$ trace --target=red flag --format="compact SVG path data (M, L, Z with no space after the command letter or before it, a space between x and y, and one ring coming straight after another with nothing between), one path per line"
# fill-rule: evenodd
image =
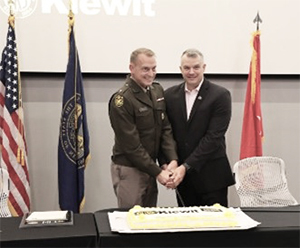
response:
M262 156L262 150L263 128L262 122L261 103L261 93L260 88L261 84L260 61L260 32L256 31L253 35L253 49L250 67L250 71L248 77L246 97L244 109L244 115L243 122L241 143L240 152L240 159L256 156Z
M23 110L21 92L21 84L18 66L18 60L16 43L13 17L10 15L7 37L7 43L3 51L0 66L0 148L0 157L1 167L6 169L9 173L10 183L9 204L10 210L13 216L21 216L30 211L30 196L29 179L27 163L27 151L24 131Z

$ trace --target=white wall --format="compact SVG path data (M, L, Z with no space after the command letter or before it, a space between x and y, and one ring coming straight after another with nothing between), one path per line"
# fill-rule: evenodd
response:
M29 168L31 184L32 210L58 210L57 156L58 138L64 75L46 74L31 74L22 76L22 81L26 131L29 157ZM85 172L86 190L86 204L83 212L92 212L106 208L116 207L116 200L112 188L110 173L110 158L113 141L113 133L110 125L107 111L109 96L123 84L125 75L110 75L94 74L84 76L84 82L90 137L91 141L90 145L92 158ZM278 78L274 77L267 79L262 79L261 95L265 141L263 147L265 155L277 156L285 159L287 170L287 176L290 190L300 203L300 188L299 183L300 169L300 84L299 79L284 77ZM238 160L246 86L247 76L227 76L223 78L219 76L215 77L207 75L208 79L227 88L231 91L233 102L233 113L231 123L227 135L227 146L229 158L232 165ZM176 206L174 191L165 189L160 187L159 206ZM159 81L166 88L181 81L180 76L158 76ZM229 202L230 206L238 206L239 202L234 187L230 187Z
M180 54L188 47L195 47L207 54L206 61L209 65L207 72L218 74L222 73L241 74L248 73L249 61L251 54L250 40L252 32L256 30L256 25L253 21L258 11L263 21L260 25L261 37L262 74L295 74L299 73L300 55L300 0L146 0L99 0L87 1L73 0L73 10L75 14L75 23L76 39L81 60L83 72L93 72L112 73L127 72L127 67L129 53L138 47L145 46L151 48L156 53L160 72L167 73L177 73L177 64L169 61L179 61ZM41 0L37 1L16 1L16 32L18 44L21 71L34 72L65 72L67 57L67 39L69 0ZM4 47L7 28L7 15L9 11L8 5L4 8L6 1L0 1L0 48ZM280 53L280 61L294 61L294 63L278 63L278 49Z

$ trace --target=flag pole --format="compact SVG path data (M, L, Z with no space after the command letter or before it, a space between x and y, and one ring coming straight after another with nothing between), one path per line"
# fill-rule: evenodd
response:
M21 84L15 27L15 11L16 7L14 3L17 1L7 0L9 9L8 22L8 30L7 34L6 45L3 50L2 54L0 74L1 85L0 94L2 98L3 107L0 113L0 130L6 138L1 140L1 159L0 163L2 168L7 168L11 184L10 185L10 189L8 205L11 213L14 216L20 216L24 215L30 211L30 185L27 155L27 149L25 135L25 129L24 116L22 102ZM8 90L10 94L5 94Z
M69 16L68 14L69 20L69 26L70 28L74 26L74 14L72 10L72 0L69 0Z
M24 131L22 123L23 123L22 117L23 115L19 113L23 110L22 100L21 81L21 79L19 67L19 61L17 57L18 71L18 96L19 106L18 110L19 114L18 125L17 127L19 131L18 137L18 141L17 158L17 162L23 166L25 165L25 161L24 154L25 144L22 144L21 140L22 140L24 135ZM15 16L13 12L13 8L14 2L13 0L9 0L9 4L10 12L8 19L8 22L10 26L14 29L15 27ZM17 44L16 47L17 49Z
M58 151L58 171L59 193L59 205L62 210L69 210L79 214L82 210L85 202L84 189L84 171L87 160L90 156L89 145L89 136L87 127L86 110L80 65L78 53L76 46L74 31L74 14L73 14L71 1L69 1L69 12L68 19L69 25L68 40L69 56L66 73L63 95L62 113L61 118Z
M10 14L8 18L8 22L13 28L14 26L15 22L14 24L15 17L13 13L13 9L12 7L14 3L14 2L13 0L9 0L9 10Z
M77 105L77 94L76 96L77 88L77 56L75 56L75 63L74 88L74 103L75 107L74 120L74 126L76 131L78 125L77 121L78 117L77 110L78 112ZM72 0L69 0L69 16L68 14L69 20L69 45L70 43L70 36L73 29L73 36L74 34L74 24L75 20L73 11L72 10ZM70 51L70 46L69 48L69 53ZM76 46L75 44L75 48L76 50ZM75 38L74 41L75 43ZM77 50L76 53L77 55Z
M264 137L263 132L262 118L261 105L261 95L260 88L261 82L260 59L260 34L259 25L262 21L258 12L253 22L256 23L256 30L253 32L251 41L252 53L249 72L247 82L246 96L245 101L241 140L240 155L240 159L256 156L262 156L262 142Z
M257 14L254 20L253 19L253 23L256 23L256 30L253 34L253 38L251 43L252 45L253 51L254 51L252 55L251 64L252 69L251 71L252 77L251 88L251 95L252 103L256 102L255 101L256 89L256 75L257 77L256 71L257 57L257 53L254 47L254 42L253 44L254 38L255 36L260 35L259 24L260 23L262 23L262 20L259 14L259 11L257 11Z

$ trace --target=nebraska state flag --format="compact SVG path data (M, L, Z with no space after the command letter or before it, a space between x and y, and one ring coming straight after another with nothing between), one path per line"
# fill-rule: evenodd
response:
M89 143L89 137L86 113L86 108L85 104L84 91L78 53L76 47L73 26L70 27L69 46L69 59L65 79L63 98L63 102L61 118L58 151L58 168L59 190L59 202L61 210L70 210L76 213L80 213L85 201L84 192L84 172L90 156Z

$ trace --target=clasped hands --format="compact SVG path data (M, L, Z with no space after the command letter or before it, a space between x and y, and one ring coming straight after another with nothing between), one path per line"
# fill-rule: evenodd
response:
M157 176L157 180L168 189L175 189L180 184L184 177L186 172L186 168L182 165L178 166L178 164L176 160L172 160L169 164L164 164L162 167L162 172Z

